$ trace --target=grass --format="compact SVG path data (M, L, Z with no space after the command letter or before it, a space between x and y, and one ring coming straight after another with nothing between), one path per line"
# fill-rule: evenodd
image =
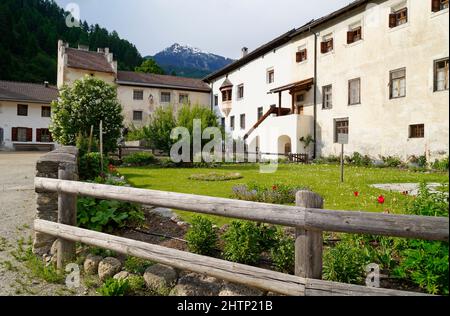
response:
M324 197L326 209L337 210L359 210L375 212L405 213L405 204L413 198L396 192L389 192L370 187L371 184L392 183L413 183L426 182L449 183L449 173L429 173L413 172L406 170L386 168L371 168L347 166L345 170L345 182L340 184L340 167L336 165L298 165L280 164L276 172L272 174L260 174L258 165L241 164L243 165L225 165L215 169L163 168L154 166L134 168L121 168L117 170L135 187L148 189L219 197L232 198L232 189L235 185L253 182L268 186L281 183L287 185L304 186ZM190 180L191 176L195 174L205 174L218 172L229 173L240 173L244 178L225 182L206 182ZM207 216L218 226L229 223L229 219L216 216ZM191 222L194 213L177 211L184 221ZM384 205L377 204L377 199L381 194L387 199ZM359 191L359 197L354 196L355 191Z

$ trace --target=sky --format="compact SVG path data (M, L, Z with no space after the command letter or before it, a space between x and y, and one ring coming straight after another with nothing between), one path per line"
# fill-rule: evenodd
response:
M175 43L192 46L208 52L235 59L240 57L242 47L248 47L250 51L280 35L311 20L316 19L348 4L351 0L107 0L55 0L63 9L70 3L76 3L80 10L80 19L91 24L97 24L111 31L116 30L121 37L135 44L142 56L153 55Z

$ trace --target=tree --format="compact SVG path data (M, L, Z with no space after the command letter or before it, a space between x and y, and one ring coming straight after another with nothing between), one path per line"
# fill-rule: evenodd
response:
M155 74L159 74L164 75L165 73L163 69L152 59L146 59L141 65L141 66L135 68L135 71L138 72Z
M65 85L60 91L60 96L58 101L52 101L52 124L50 127L53 137L57 142L63 145L75 145L77 136L82 135L87 137L90 133L91 126L94 126L94 135L98 140L99 136L99 127L100 121L103 121L103 141L105 153L111 152L116 149L118 140L121 135L121 131L123 124L122 108L117 99L117 93L115 88L101 80L90 76L86 76L82 79L75 81L72 87Z
M169 152L173 142L170 137L172 129L176 127L176 121L173 110L172 106L167 107L161 107L157 108L151 118L149 125L143 128L143 134L145 135L145 139L150 143L152 147L167 152Z

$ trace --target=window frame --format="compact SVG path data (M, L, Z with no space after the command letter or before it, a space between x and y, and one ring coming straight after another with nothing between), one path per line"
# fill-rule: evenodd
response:
M408 138L411 139L420 139L425 138L425 124L413 124L409 125L409 133Z
M245 130L246 128L246 114L241 114L240 117L240 128L241 130Z
M363 39L362 32L362 27L361 23L359 23L349 26L349 29L347 33L347 44L352 44L360 41ZM359 37L355 36L358 35L359 35Z
M133 121L138 122L142 122L143 120L143 111L141 110L133 110ZM140 115L140 119L139 116L137 119L136 115L138 114Z
M273 84L275 81L275 73L274 68L269 68L271 69L267 69L266 76L267 84Z
M325 110L329 110L333 108L333 97L332 84L321 87L323 88L322 89L322 109ZM331 99L329 102L329 106L326 107L326 97L328 94L331 94ZM329 93L325 93L325 89L330 89Z
M307 48L305 47L301 47L296 53L296 63L301 63L307 61Z
M29 108L28 104L17 104L17 116L22 116L26 117L28 116ZM24 111L25 114L21 114L21 110L25 110Z
M257 120L259 121L264 115L264 107L258 107L257 110Z
M389 17L389 28L393 29L394 28L407 24L409 21L409 12L408 5L406 2L400 6L392 8ZM404 18L402 18L402 13L405 13ZM399 23L403 20L406 20L402 23Z
M244 99L244 84L241 84L237 86L237 100L241 100Z
M220 95L216 94L214 96L214 106L218 106L219 104L219 96Z
M406 67L404 67L402 68L396 69L389 72L389 96L391 100L393 99L397 99L406 97L407 93L407 83L406 79L407 79ZM402 79L405 81L404 94L405 95L394 96L393 94L394 90L393 89L394 87L393 82L394 84L394 80L399 82L400 83ZM393 74L400 71L404 71L404 75L403 77L393 78ZM400 92L400 88L399 86L399 90Z
M222 102L231 102L232 100L232 88L226 88L221 91L222 95Z
M447 0L431 0L431 9L433 13L436 13L445 10L449 8L449 1Z
M359 76L358 78L350 79L348 82L348 105L351 106L356 105L360 105L361 103L361 79ZM351 84L354 82L358 82L358 101L355 103L352 102L352 94Z
M28 139L27 135L28 133L28 128L22 127L17 127L17 142L29 142ZM20 131L23 131L25 136L23 141L23 138L21 139L20 135Z
M230 116L230 130L234 131L235 129L235 116L233 115L234 116Z
M40 142L43 143L51 143L52 141L52 136L48 128L44 128L40 129Z
M179 99L178 97L179 104L190 104L189 94L187 93L181 93L178 95ZM186 100L186 102L182 102L182 98L185 98Z
M42 106L41 109L41 117L46 118L51 118L51 106ZM49 115L43 115L47 113L47 112L44 111L48 111L48 114Z
M165 103L166 104L171 103L172 97L172 96L171 92L163 91L161 91L160 94L160 101L161 103ZM166 96L168 96L168 101L165 101L163 95Z
M446 58L445 58L434 60L433 65L433 91L435 92L448 91L449 89L449 57L448 57ZM438 64L443 62L443 63L446 63L446 67L444 65L444 72L446 68L447 69L446 77L444 81L444 89L438 89Z
M133 92L133 100L136 101L143 101L144 99L144 90L138 89L134 89Z
M334 50L334 37L333 32L322 37L321 46L321 53L324 54L328 54L333 52Z

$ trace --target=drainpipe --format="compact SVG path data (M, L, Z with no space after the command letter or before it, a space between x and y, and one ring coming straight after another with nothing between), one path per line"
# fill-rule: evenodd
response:
M314 36L314 109L313 130L313 136L314 140L313 147L314 147L313 152L313 159L317 159L317 50L318 38L318 34L314 32L313 33L310 26L309 31L309 32L313 34Z
M210 97L211 105L211 111L215 112L214 111L214 84L215 83L211 82L211 93Z

